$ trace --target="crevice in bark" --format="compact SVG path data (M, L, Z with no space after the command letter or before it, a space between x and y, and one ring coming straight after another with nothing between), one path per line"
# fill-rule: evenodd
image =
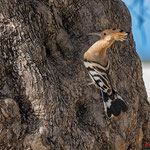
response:
M130 144L127 149L128 150L132 150L132 148Z
M85 105L86 104L80 103L82 102L77 101L76 106L76 113L77 119L79 123L84 123L85 118L88 112L87 113L87 109Z
M49 57L51 56L51 53L49 48L46 43L48 42L44 42L45 52L46 50L46 56Z

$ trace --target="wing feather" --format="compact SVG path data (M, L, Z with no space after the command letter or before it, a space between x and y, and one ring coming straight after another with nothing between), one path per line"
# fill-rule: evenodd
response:
M84 61L84 64L87 69L89 74L91 78L101 90L109 95L113 94L112 93L112 88L111 83L108 76L109 62L106 67L104 67L99 64L95 62L88 61Z

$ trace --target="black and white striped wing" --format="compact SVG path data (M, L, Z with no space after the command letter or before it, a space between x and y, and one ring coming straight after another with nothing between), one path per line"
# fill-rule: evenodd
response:
M84 61L84 64L87 69L89 74L91 78L95 83L103 92L109 94L107 95L111 95L112 93L112 88L111 83L108 76L109 64L109 62L106 67L101 66L100 64L92 61L86 61L88 60Z

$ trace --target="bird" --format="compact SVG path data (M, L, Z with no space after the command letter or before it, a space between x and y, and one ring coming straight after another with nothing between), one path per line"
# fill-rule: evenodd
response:
M104 106L104 110L106 114L109 118L116 116L118 116L122 113L120 112L126 112L128 109L127 103L125 101L118 93L116 90L116 89L113 88L111 80L109 76L110 67L111 67L108 59L107 52L107 51L115 41L122 41L126 40L129 34L129 32L125 32L124 30L116 29L107 29L99 33L90 33L87 35L95 35L100 36L100 40L99 40L92 45L84 54L83 59L84 57L84 64L87 70L89 75L92 80L92 83L96 85L100 90L100 94L102 95L103 99Z

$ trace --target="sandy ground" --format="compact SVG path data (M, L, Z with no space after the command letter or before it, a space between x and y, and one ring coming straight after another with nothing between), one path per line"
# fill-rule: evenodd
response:
M143 77L145 84L148 96L149 101L150 103L150 63L143 63L142 67L143 65Z

